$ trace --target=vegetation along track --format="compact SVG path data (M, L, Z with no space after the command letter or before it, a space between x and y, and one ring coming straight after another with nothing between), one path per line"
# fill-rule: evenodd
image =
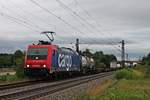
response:
M10 91L9 93L9 91L5 93L1 93L0 96L0 100L12 100L16 99L19 100L23 100L36 99L36 98L44 96L50 94L54 93L58 91L62 91L61 90L69 88L75 86L85 83L89 81L90 81L104 77L106 77L112 75L113 72L108 72L104 73L101 73L93 75L80 77L72 79L65 80L56 82L52 82L48 83L45 85L44 86L40 86L40 83L38 87L28 88L22 90Z

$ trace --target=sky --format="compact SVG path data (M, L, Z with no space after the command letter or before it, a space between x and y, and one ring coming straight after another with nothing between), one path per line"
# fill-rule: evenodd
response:
M112 54L116 55L119 60L120 58L120 51L117 49L121 49L120 41L125 39L125 50L128 54L130 60L137 60L142 57L146 55L150 52L150 44L149 46L150 38L150 19L149 21L150 15L150 0L0 0L0 53L12 53L18 49L25 50L29 44L35 43L39 40L48 40L45 36L40 34L41 32L46 31L53 31L57 34L54 35L55 39L53 44L58 44L59 46L63 46L75 49L74 43L77 37L80 41L80 50L84 50L87 48L93 52L98 51L102 51L107 54Z

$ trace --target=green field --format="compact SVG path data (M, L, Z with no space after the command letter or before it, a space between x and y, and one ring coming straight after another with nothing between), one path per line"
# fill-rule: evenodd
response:
M116 83L111 86L109 86L102 92L100 92L94 95L89 94L89 92L87 93L82 94L81 96L77 97L77 100L150 100L150 76L149 72L150 70L149 66L139 66L133 69L124 69L115 73L115 78L117 78L118 79ZM104 87L102 84L101 87ZM97 91L96 88L95 91Z

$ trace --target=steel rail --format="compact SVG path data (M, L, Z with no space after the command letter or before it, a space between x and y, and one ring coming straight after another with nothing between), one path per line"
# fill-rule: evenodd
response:
M21 82L13 83L8 84L0 85L0 90L2 91L3 90L15 88L26 86L33 84L31 85L36 84L38 83L36 82L40 82L41 83L46 81L42 80L33 80L31 81L25 81Z

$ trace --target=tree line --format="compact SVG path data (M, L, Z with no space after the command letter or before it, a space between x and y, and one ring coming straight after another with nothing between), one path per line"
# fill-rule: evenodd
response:
M23 60L24 56L24 53L20 50L16 50L13 54L1 53L0 56L0 67L15 67L16 66L18 61L16 60L21 59Z
M89 49L84 50L86 51L81 52L81 56L82 55L89 57L92 57L93 58L95 62L95 66L98 67L110 67L110 63L114 61L117 61L117 59L115 55L111 54L105 54L101 51L98 51L94 53L91 53Z
M113 54L105 54L101 51L98 51L94 53L91 53L89 49L87 49L84 51L79 53L82 55L93 58L95 62L96 67L97 66L104 67L108 67L110 66L110 62L115 61L117 61L116 55L115 57ZM13 54L0 54L0 67L16 67L19 62L22 62L23 64L24 58L25 53L20 50L16 50Z

